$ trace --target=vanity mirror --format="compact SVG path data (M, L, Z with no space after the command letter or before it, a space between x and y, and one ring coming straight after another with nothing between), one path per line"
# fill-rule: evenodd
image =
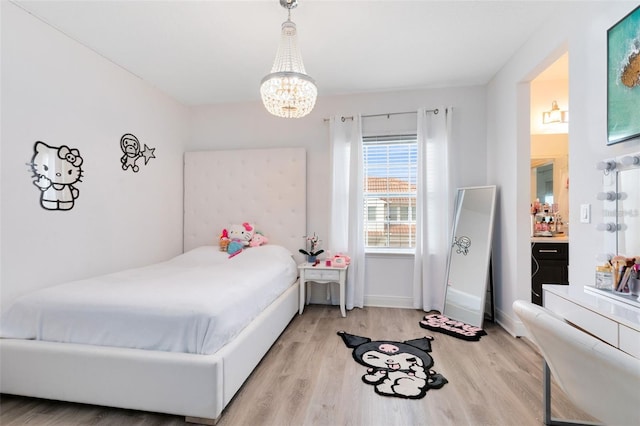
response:
M614 266L612 273L613 277L607 281L598 280L593 284L586 284L584 289L640 308L640 280L637 276L637 271L633 263L624 265L640 255L640 152L599 162L596 167L603 172L603 191L597 194L597 198L602 201L602 222L598 223L596 229L604 232L604 252L599 256L599 260L607 265L606 260Z
M617 213L618 230L617 234L617 254L631 257L640 255L640 166L620 170L617 174L618 196L616 209Z
M544 159L532 159L531 162L532 176L531 180L532 184L532 189L531 193L533 197L532 204L536 201L536 199L543 203L554 204L554 159L542 158Z
M542 206L546 203L549 207L549 213L552 213L552 207L556 208L554 219L554 224L558 218L562 224L566 226L569 216L569 167L568 134L531 134L530 169L530 203L533 207L538 199ZM563 231L566 236L568 227L562 225L554 231ZM538 213L545 213L541 209ZM549 215L545 219L549 221Z
M454 212L451 250L448 256L446 280L445 303L443 315L481 328L483 323L491 252L496 193L496 186L481 186L475 187L458 188Z

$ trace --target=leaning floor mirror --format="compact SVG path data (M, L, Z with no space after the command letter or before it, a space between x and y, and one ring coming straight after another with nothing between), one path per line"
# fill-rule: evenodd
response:
M496 194L496 186L461 187L457 190L452 233L452 241L447 264L447 277L443 315L474 326L482 327L484 316L491 252Z

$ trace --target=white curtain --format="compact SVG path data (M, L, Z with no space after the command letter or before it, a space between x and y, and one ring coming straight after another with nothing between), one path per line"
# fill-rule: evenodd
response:
M331 181L329 231L327 247L335 253L339 252L346 253L352 258L347 275L346 298L346 308L351 309L364 306L364 275L365 269L364 238L363 165L361 117L359 115L343 121L340 117L331 117L330 122L330 139Z
M438 114L424 109L418 110L417 128L418 158L416 214L416 243L413 284L414 296L414 307L425 311L436 310L443 312L447 259L450 247L450 238L454 198L449 161L449 143L451 131L452 109L439 107Z

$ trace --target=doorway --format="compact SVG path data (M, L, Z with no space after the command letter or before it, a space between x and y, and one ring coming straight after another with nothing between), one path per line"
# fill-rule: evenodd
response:
M569 106L569 82L568 53L565 53L530 82L530 147L531 253L531 302L542 305L542 284L552 283L559 284L568 284L569 204Z

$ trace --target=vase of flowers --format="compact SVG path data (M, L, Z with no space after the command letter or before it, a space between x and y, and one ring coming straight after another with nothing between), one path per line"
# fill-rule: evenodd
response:
M314 231L312 236L304 236L305 242L305 248L298 251L307 256L307 263L316 263L318 255L324 252L324 250L319 248L321 241Z

